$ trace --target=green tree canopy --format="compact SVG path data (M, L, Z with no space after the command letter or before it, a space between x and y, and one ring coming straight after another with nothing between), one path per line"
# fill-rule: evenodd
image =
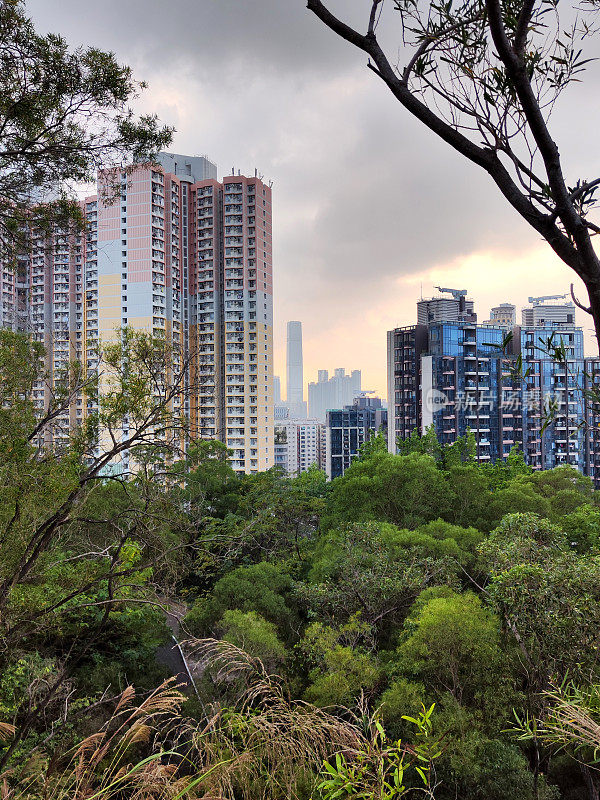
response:
M79 218L73 192L74 184L94 181L96 169L149 160L171 141L172 128L160 127L155 115L136 116L130 106L145 85L135 80L129 67L118 63L114 55L94 47L71 49L59 34L38 34L27 17L22 0L1 0L0 5L0 168L0 253L3 258L25 243L22 239L23 223L47 225L52 221L64 222Z
M412 452L407 455L393 455L386 452L377 451L370 457L354 461L344 475L333 482L331 497L331 507L334 518L345 521L369 520L388 521L400 527L414 528L421 524L447 515L454 495L432 456Z

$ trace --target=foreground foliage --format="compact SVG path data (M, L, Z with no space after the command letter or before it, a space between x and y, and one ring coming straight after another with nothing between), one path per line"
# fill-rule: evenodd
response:
M114 712L124 688L134 683L143 699L173 671L186 674L172 648L172 630L181 641L195 684L185 687L186 703L127 751L127 764L144 763L143 774L167 776L156 790L174 798L179 779L197 781L188 791L199 796L231 798L316 798L337 792L422 796L425 790L440 800L506 800L592 799L598 787L591 746L584 749L549 736L515 734L515 716L549 727L556 701L551 688L569 680L587 698L599 683L600 504L590 481L568 467L534 474L515 450L505 464L479 466L473 462L468 440L448 449L414 435L395 456L376 438L343 477L328 484L316 468L294 479L275 471L240 478L229 468L226 449L218 442L181 443L190 436L171 407L169 390L156 391L165 357L164 343L128 332L100 360L112 389L65 446L49 449L40 443L39 431L53 431L55 416L37 418L30 403L30 384L44 367L34 346L18 334L0 333L2 481L0 512L0 734L0 768L15 782L24 763L30 764L40 787L91 736L115 730ZM118 436L101 439L111 445L97 449L97 430L117 428L126 413L130 422L127 444ZM427 767L418 764L424 725L431 750ZM105 767L103 759L94 766L94 782ZM133 782L120 796L137 796ZM126 373L114 368L125 359ZM118 461L125 447L130 460ZM55 403L68 402L68 390Z

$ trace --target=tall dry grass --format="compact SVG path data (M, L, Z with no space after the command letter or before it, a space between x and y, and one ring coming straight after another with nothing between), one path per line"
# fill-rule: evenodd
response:
M325 760L341 752L349 759L364 749L369 739L358 725L288 696L281 679L268 673L262 662L229 643L215 640L200 640L186 643L189 657L209 670L214 686L226 687L232 702L226 706L210 702L200 722L181 713L186 698L170 679L145 698L138 698L133 687L124 689L110 718L99 730L88 736L70 752L47 759L38 753L22 766L11 768L0 775L0 800L184 800L299 800L309 794ZM9 737L12 731L8 725L0 734Z
M185 696L175 687L171 678L136 705L136 690L130 686L123 691L109 720L96 732L88 736L71 751L48 759L38 752L25 763L7 770L0 776L0 800L94 800L126 797L132 800L175 800L188 793L191 781L189 775L179 775L178 754L163 747L164 728L180 715Z
M261 661L228 642L211 639L185 642L190 659L205 665L210 671L211 679L216 685L225 685L236 701L223 708L217 702L207 709L207 720L203 725L183 732L182 739L191 745L187 757L208 775L204 783L208 796L236 800L272 800L276 798L297 799L313 784L326 759L341 751L350 758L366 744L366 738L357 725L309 704L289 697L280 678L269 674Z

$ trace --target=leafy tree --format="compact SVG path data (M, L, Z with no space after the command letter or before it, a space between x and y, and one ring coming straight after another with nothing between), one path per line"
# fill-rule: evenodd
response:
M390 736L395 739L409 740L411 734L410 723L405 719L405 715L417 716L424 703L425 689L422 684L408 680L403 677L397 677L391 681L390 685L382 694L380 700L380 708L381 718Z
M374 657L369 651L371 628L356 615L346 624L336 628L313 622L307 629L301 645L308 658L314 665L309 674L309 685L305 692L305 698L319 707L335 706L346 707L355 703L362 693L373 695L380 676L380 670Z
M164 631L164 623L157 624L150 614L139 614L134 607L156 603L157 564L166 564L178 544L173 541L171 523L183 520L179 507L173 505L162 462L180 451L185 432L172 400L185 392L183 358L180 371L173 369L167 384L164 365L173 362L172 348L163 339L125 329L117 342L106 345L99 361L105 390L98 400L99 412L89 414L81 428L74 432L66 447L45 448L44 442L52 439L53 424L85 382L86 392L96 392L96 381L82 380L79 365L72 365L57 386L51 405L37 416L31 396L32 383L43 378L42 349L23 334L0 330L0 383L3 396L0 433L5 452L0 468L0 482L5 488L0 505L0 663L7 670L15 658L15 647L38 646L49 659L60 654L56 676L33 707L23 707L16 737L2 757L5 762L36 725L43 724L45 709L64 688L74 669L92 660L93 650L111 629L114 647L122 630L121 648L129 633L131 658L123 652L123 664L146 660ZM128 477L115 469L126 450L131 458ZM134 631L141 624L149 635L135 641ZM108 502L107 482L120 487ZM128 434L122 434L124 416L128 418Z
M360 458L368 458L376 452L387 452L388 449L386 437L381 430L375 434L373 434L361 445L359 455Z
M376 452L369 458L354 461L344 475L333 482L331 497L331 511L334 519L351 522L362 520L388 521L402 527L412 528L439 517L444 517L449 511L453 496L452 490L445 480L443 473L437 469L434 457L413 452L398 456L383 452Z
M221 518L236 508L240 486L240 479L231 466L229 459L232 452L219 440L199 440L191 443L185 454L185 459L175 464L172 473L184 483L182 497L190 507L190 515L199 522L205 517Z
M443 520L439 519L420 526L417 530L418 532L439 540L451 540L456 543L460 552L457 558L464 563L470 563L475 555L478 544L483 540L484 536L480 531L473 527L465 528L459 525L454 525Z
M328 620L345 620L358 613L365 622L373 626L382 637L389 635L398 621L404 618L414 598L428 585L452 580L458 569L457 564L463 557L459 545L451 535L443 536L438 524L429 536L426 532L401 530L388 523L359 524L329 533L321 539L317 547L307 585L297 587L311 611Z
M237 609L244 612L256 612L268 621L276 626L280 634L287 640L293 635L296 618L293 595L294 583L291 577L278 566L267 562L261 562L257 564L237 568L231 571L218 580L210 594L199 599L194 605L184 621L186 627L193 635L200 636L207 635L227 610Z
M600 263L591 239L599 228L588 217L600 179L566 179L558 147L553 139L548 125L551 112L562 91L579 78L588 61L582 53L583 44L595 31L593 17L596 7L593 2L584 10L578 9L577 22L570 23L560 18L556 5L550 14L543 0L518 0L514 4L501 0L464 0L451 4L434 0L422 4L411 0L395 0L392 7L398 14L406 57L405 66L398 66L396 46L390 45L391 56L386 55L385 37L378 38L378 25L387 29L383 0L372 0L364 34L333 14L322 0L307 0L307 7L332 31L367 54L369 68L379 77L405 109L453 149L488 174L511 207L546 241L557 255L585 282L590 307L580 306L593 315L597 338L600 344Z
M597 553L600 546L600 510L596 505L584 504L562 518L561 526L566 533L570 545L580 553L592 552Z
M486 531L492 528L490 503L492 499L490 489L490 478L488 474L480 465L470 464L456 464L448 468L446 479L453 491L452 504L447 518L457 525L468 527L473 526L480 530Z
M253 657L260 659L269 671L273 671L279 668L286 658L286 651L285 647L278 637L275 626L253 611L244 612L236 609L226 611L217 625L222 634L222 638L243 650Z
M507 699L512 698L510 685L511 671L503 651L499 619L482 605L478 597L470 592L459 595L451 591L445 596L432 597L424 603L418 603L405 622L405 636L398 648L398 668L407 676L422 682L441 699L447 692L459 703L478 711L482 718L493 718L504 712Z
M556 787L550 787L542 777L538 777L536 787L536 779L530 769L526 758L515 745L500 739L491 739L472 728L459 738L452 738L436 766L441 787L435 797L441 800L450 800L456 797L467 797L473 800L505 800L509 797L515 800L557 800L559 795Z
M584 504L591 502L594 493L592 478L583 475L573 467L565 465L551 470L546 470L535 472L529 478L532 485L539 494L549 500L550 504L549 516L557 522L564 515L572 512Z
M599 668L597 642L600 619L599 613L600 561L596 556L582 557L571 551L565 533L547 521L531 515L509 515L478 549L492 577L486 591L518 645L529 691L534 693L548 686L551 678L561 680L567 676L593 682Z
M114 55L94 47L71 50L64 39L57 34L39 35L27 17L21 0L0 0L0 94L2 101L0 109L0 255L7 257L24 245L23 234L29 224L48 226L54 221L81 220L73 192L74 184L93 181L98 168L109 169L122 163L148 161L171 141L172 129L159 126L156 116L148 115L136 118L130 106L145 85L135 80L129 67L119 64Z
M492 464L482 465L489 477L490 485L491 489L504 488L512 479L522 475L528 475L532 474L532 468L526 464L522 451L517 444L514 444L505 460L498 459Z
M249 561L274 560L289 560L296 568L300 567L310 549L326 505L325 497L328 491L325 474L314 466L297 477L285 476L278 468L245 477L231 498L234 506L224 519L205 520L203 543L214 560L215 568L228 569Z
M549 517L551 513L551 501L536 491L528 476L520 476L515 478L503 487L496 490L489 499L489 514L492 525L500 522L505 515L518 512L535 514L545 517Z
M436 462L441 461L442 455L442 448L437 438L434 427L432 424L422 435L417 428L413 429L410 435L407 439L398 438L396 445L398 454L403 455L407 455L410 453L418 453L432 456Z
M456 467L461 464L476 464L475 458L477 450L477 443L473 432L468 427L465 436L459 436L452 444L444 445L442 453L443 457L443 462L446 468Z

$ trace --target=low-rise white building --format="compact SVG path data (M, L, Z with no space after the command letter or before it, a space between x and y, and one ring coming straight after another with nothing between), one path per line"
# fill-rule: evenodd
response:
M280 421L275 427L275 463L291 475L298 475L316 464L322 470L325 466L325 426L317 420L288 419Z

